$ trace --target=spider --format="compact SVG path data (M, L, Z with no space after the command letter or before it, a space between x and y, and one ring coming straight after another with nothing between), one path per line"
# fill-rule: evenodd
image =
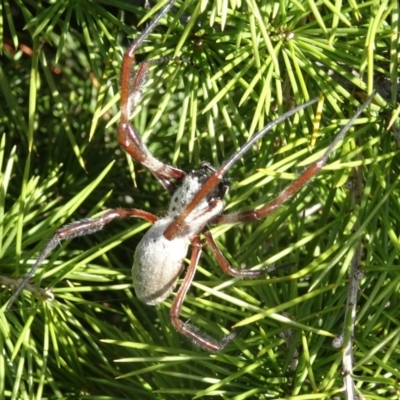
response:
M188 173L163 163L153 156L142 141L139 133L130 122L130 115L140 99L140 92L145 82L149 67L158 60L145 61L139 65L136 74L132 78L132 72L136 50L172 6L175 0L171 0L126 51L123 59L121 83L121 118L118 128L118 141L122 148L135 160L150 170L164 188L169 191L172 197L166 216L160 218L144 210L118 208L109 210L97 218L80 220L61 227L54 235L43 249L34 265L10 299L7 309L11 307L16 298L41 264L62 239L69 239L94 233L115 219L134 217L146 220L153 224L139 243L135 251L132 272L133 284L137 297L147 305L156 305L164 301L173 291L183 268L190 244L192 248L189 266L171 307L170 318L175 329L187 337L195 344L211 352L216 352L224 348L237 334L235 330L218 341L195 326L180 319L182 304L194 277L195 271L201 255L203 244L199 235L204 237L223 272L234 277L255 278L265 276L268 271L240 270L232 267L217 246L209 229L209 225L244 223L264 218L290 199L314 177L326 163L335 147L342 139L355 120L372 100L374 93L367 99L336 137L321 158L312 164L292 183L273 200L258 209L224 215L224 198L231 183L224 177L227 172L253 145L275 126L299 111L317 102L318 98L309 101L289 111L268 124L230 157L220 167L215 168L208 163L202 163L199 168Z

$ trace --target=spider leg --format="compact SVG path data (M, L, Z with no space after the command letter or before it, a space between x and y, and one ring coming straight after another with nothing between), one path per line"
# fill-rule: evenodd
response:
M185 324L180 318L180 316L183 302L188 290L190 287L194 277L195 273L202 251L202 243L197 235L192 241L192 249L191 260L184 279L178 291L171 308L170 313L171 322L176 330L190 339L195 344L211 352L217 352L221 350L237 335L237 331L234 331L220 340L218 340L208 335L195 326L187 322Z
M152 61L144 62L139 65L138 70L132 80L133 68L135 61L135 53L137 49L158 23L161 18L172 6L175 0L172 0L166 5L142 33L137 40L135 40L125 53L122 64L121 83L121 119L118 128L118 141L122 148L134 159L149 169L159 181L170 193L174 193L175 187L171 180L172 179L182 180L186 174L183 171L163 163L153 156L142 141L139 133L129 121L130 116L134 108L140 99L141 90L146 80L149 67L156 62L164 62L168 60L160 58L160 61Z
M52 250L59 245L60 241L74 238L91 234L103 229L105 226L115 219L121 219L130 217L134 217L144 219L152 223L156 222L158 218L152 214L142 210L136 209L126 209L118 208L109 210L99 217L92 219L84 219L65 225L58 230L48 242L40 254L35 264L23 279L20 285L13 294L6 308L7 312L11 308L16 299L39 267L47 257Z
M283 204L290 199L310 181L325 165L330 155L333 151L337 144L341 141L356 119L372 100L375 93L373 93L359 108L347 124L346 124L335 138L321 158L312 164L293 182L280 193L276 198L257 210L252 210L224 215L221 215L216 218L214 222L218 224L227 224L257 220L264 218L272 213Z
M217 169L215 170L205 182L200 190L196 194L193 199L168 227L164 233L165 237L170 240L180 235L187 230L187 216L197 207L201 200L205 198L222 180L224 176L233 165L237 161L261 138L276 125L285 120L297 112L318 101L317 97L285 113L269 123L260 131L256 134Z
M205 237L207 242L221 269L225 273L231 276L237 277L248 278L256 278L261 277L265 275L271 271L269 270L262 270L258 271L254 270L244 270L233 268L218 247L211 233L207 228L202 233Z
M375 95L375 90L359 108L354 115L339 133L321 159L309 166L306 171L274 200L258 210L239 213L235 214L218 216L212 222L217 224L242 222L256 220L264 217L272 213L275 209L288 200L306 184L311 178L317 174L326 163L329 156L340 141L350 128L356 119L372 101ZM240 157L242 157L251 147L255 143L260 139L277 124L287 119L292 115L308 106L317 102L318 97L287 112L268 124L237 151L214 172L210 176L192 200L181 213L170 225L164 233L165 237L170 240L180 235L182 231L186 230L186 224L187 216L196 208L200 201L210 193L214 187L220 183L226 173Z

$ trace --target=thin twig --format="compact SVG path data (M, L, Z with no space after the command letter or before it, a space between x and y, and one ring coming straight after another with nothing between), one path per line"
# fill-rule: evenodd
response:
M353 351L354 330L356 321L357 299L360 281L363 277L363 273L361 269L362 243L360 239L356 247L350 266L349 282L345 316L345 322L342 337L343 359L342 363L345 395L345 399L349 400L353 400L361 398L356 393L353 375L354 356ZM362 168L353 168L352 179L348 182L351 195L351 209L352 211L360 207L362 198L363 188ZM357 231L360 225L360 221L358 217L353 227L353 232Z

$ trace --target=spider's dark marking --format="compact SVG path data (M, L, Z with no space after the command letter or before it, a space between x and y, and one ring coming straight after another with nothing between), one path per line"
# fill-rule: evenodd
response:
M189 266L184 279L174 300L170 313L172 323L176 330L191 339L193 343L213 352L221 350L236 336L237 330L219 340L214 339L192 324L183 322L180 318L183 301L192 282L202 250L200 235L204 236L219 265L224 272L232 276L248 278L263 277L268 271L234 269L228 262L217 246L208 228L208 224L222 224L254 221L268 216L307 184L321 169L326 163L335 146L340 142L355 120L372 101L374 94L370 95L336 137L321 158L312 164L293 182L274 199L259 209L223 215L224 205L223 200L231 184L224 177L227 172L253 145L275 126L299 111L317 102L318 99L311 100L291 110L268 124L219 167L215 168L208 163L202 163L198 169L187 174L183 171L163 163L152 155L142 141L139 133L130 121L130 115L140 98L140 91L145 81L149 67L156 61L141 63L136 73L132 78L136 50L172 6L175 0L170 0L134 43L128 48L123 59L121 83L121 118L118 128L118 139L122 148L138 162L148 168L159 181L173 195L166 217L160 218L143 210L133 209L119 209L109 210L100 217L93 219L86 219L66 225L57 231L40 254L36 262L10 300L6 310L9 310L18 295L50 252L57 246L60 240L82 236L96 232L115 219L132 217L145 219L153 224L144 236L136 248L132 270L133 282L137 297L147 304L152 305L159 304L167 298L175 287L190 245L192 249Z

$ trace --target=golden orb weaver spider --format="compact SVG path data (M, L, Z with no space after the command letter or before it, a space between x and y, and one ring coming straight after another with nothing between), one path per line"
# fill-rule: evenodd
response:
M290 199L301 189L322 169L336 145L340 142L355 120L372 101L374 93L367 99L337 135L321 158L314 162L273 200L258 209L228 214L224 214L224 198L229 188L229 181L224 178L229 169L260 139L275 126L301 110L317 102L318 98L309 101L291 110L269 123L223 163L220 167L215 168L208 163L202 163L199 168L189 173L163 163L153 156L143 142L139 133L130 122L130 115L140 99L140 93L146 79L150 64L154 64L154 60L142 62L132 80L132 71L135 60L135 52L149 34L173 5L176 0L170 0L125 53L122 66L121 87L121 118L118 128L118 140L120 145L133 159L149 169L161 184L173 196L166 216L160 218L146 211L132 208L128 209L118 208L109 210L97 218L80 220L61 227L50 240L40 254L36 262L12 296L7 307L8 310L38 268L60 241L94 233L102 229L113 220L131 217L145 219L153 224L136 247L132 271L133 283L137 297L148 305L155 305L164 301L175 288L179 277L183 269L183 262L191 244L192 248L189 267L172 305L170 316L174 328L199 346L212 352L220 351L237 335L235 330L220 340L214 338L203 332L197 327L180 319L182 304L193 279L203 246L200 235L204 237L223 272L232 276L248 278L263 277L267 271L241 270L232 267L217 246L209 229L209 225L244 223L265 218Z

